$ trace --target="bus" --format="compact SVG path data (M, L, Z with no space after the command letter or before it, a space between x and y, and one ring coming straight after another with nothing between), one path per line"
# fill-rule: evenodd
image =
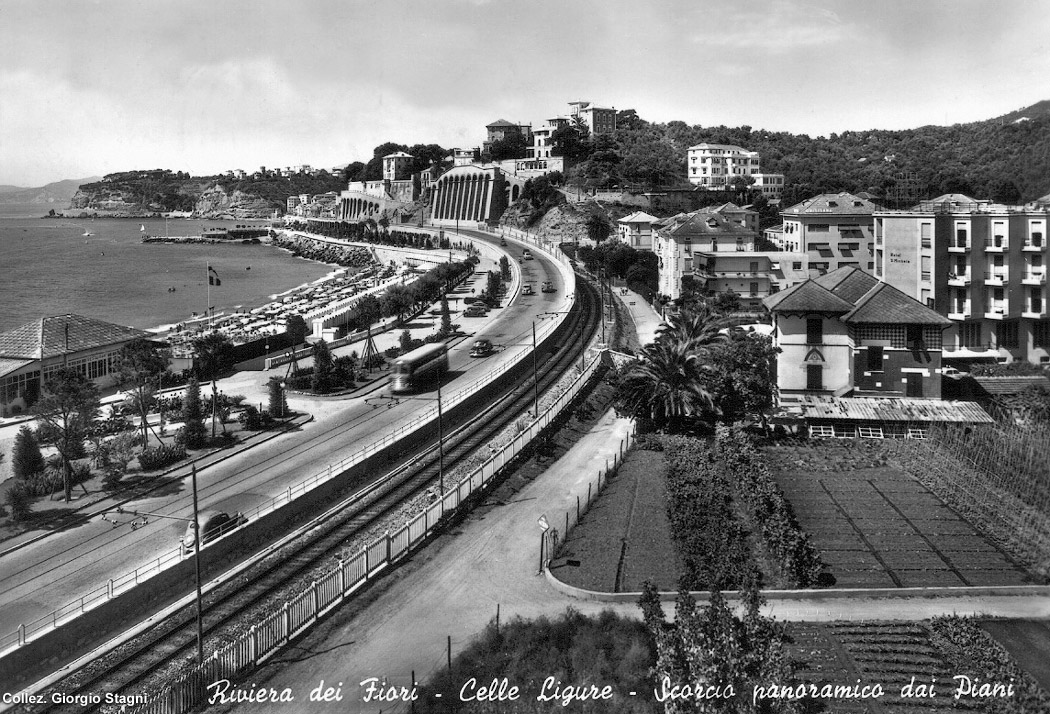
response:
M438 379L447 372L449 366L447 352L447 346L443 343L436 343L423 346L401 356L394 360L390 382L391 392L404 392L414 390L426 382Z

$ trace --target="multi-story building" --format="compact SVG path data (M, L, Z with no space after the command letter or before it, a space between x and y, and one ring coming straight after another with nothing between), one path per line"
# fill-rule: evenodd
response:
M881 208L869 200L843 191L837 194L821 194L786 209L780 213L783 222L783 247L787 250L808 253L809 268L824 273L845 267L855 267L870 273L875 272L874 235L874 213Z
M730 203L722 206L705 208L688 214L681 214L653 223L653 249L659 260L659 293L674 299L681 297L683 277L693 277L699 255L739 251L753 251L758 233L758 214Z
M752 188L761 192L762 195L771 200L779 200L783 194L785 183L785 178L784 174L767 173L754 173L750 175L754 181Z
M591 134L612 133L616 128L616 120L617 110L613 108L598 107L587 101L569 102L571 116L580 118L586 125Z
M660 219L642 211L637 211L618 220L618 233L621 241L625 244L639 250L653 251L653 224Z
M767 297L762 301L774 320L774 343L781 351L777 358L777 379L781 403L795 401L803 396L899 396L917 398L940 398L942 371L942 331L950 326L950 321L898 289L855 267L842 267Z
M486 126L487 133L486 146L496 141L503 141L515 135L524 137L527 140L531 139L531 125L521 125L510 122L503 119L499 119Z
M1025 206L1009 206L953 194L926 201L906 211L881 211L874 214L876 275L950 319L954 327L946 333L946 356L961 359L992 358L1002 361L1026 360L1038 364L1050 363L1050 313L1047 308L1047 227L1050 222L1050 202L1039 201Z
M533 145L527 148L527 159L538 160L551 158L552 147L552 136L555 131L569 125L571 121L570 117L558 116L547 119L546 124L532 131Z
M725 293L732 292L739 296L741 308L745 310L760 310L764 298L781 290L809 279L805 254L785 252L743 251L710 253L702 252L694 255L692 280L709 293Z

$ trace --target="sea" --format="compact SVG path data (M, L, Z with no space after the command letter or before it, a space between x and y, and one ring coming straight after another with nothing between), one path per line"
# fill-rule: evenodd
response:
M0 333L45 316L73 313L146 330L187 320L195 313L204 315L209 305L208 265L216 272L222 285L210 287L210 305L217 313L242 311L265 304L279 295L332 274L333 266L292 256L289 252L267 245L141 243L143 235L165 236L201 235L202 228L267 223L263 221L235 221L172 219L93 219L45 217L52 204L0 204Z

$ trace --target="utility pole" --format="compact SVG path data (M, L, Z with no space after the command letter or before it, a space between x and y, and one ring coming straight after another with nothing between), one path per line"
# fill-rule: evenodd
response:
M196 617L197 639L197 656L198 664L203 664L203 625L202 602L201 563L202 536L199 519L197 476L196 468L194 464L191 469L192 477L193 507L194 541L195 551L194 559L195 563L196 596L197 610Z
M439 495L444 496L443 473L443 421L441 391L441 385L439 380L438 387L438 431L439 459Z
M535 321L532 322L532 337L533 347L532 351L534 372L534 395L535 415L537 419L539 418L538 395L538 372L537 353L536 330Z

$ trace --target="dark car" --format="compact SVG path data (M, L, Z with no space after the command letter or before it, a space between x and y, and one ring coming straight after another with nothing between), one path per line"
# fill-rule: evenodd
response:
M530 285L524 285L522 289L522 295L533 295L534 293L533 287Z
M545 281L542 286L541 291L544 293L552 293L556 291L552 281Z
M199 520L203 534L202 543L206 544L211 541L246 523L248 519L239 512L232 516L224 511L206 511L199 514ZM196 549L195 524L192 520L187 525L186 531L181 540L182 555L188 555Z
M507 243L505 239L501 237L500 246L507 246Z
M489 339L478 339L473 345L470 351L470 357L484 357L490 355L493 351L493 345Z
M462 314L463 317L483 317L487 315L487 310L483 307L473 305L466 308Z

